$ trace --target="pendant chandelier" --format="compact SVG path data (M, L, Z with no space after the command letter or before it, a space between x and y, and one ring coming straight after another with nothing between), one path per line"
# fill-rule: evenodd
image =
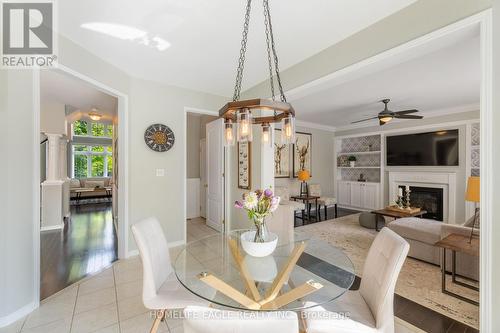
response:
M251 142L253 139L252 125L256 124L261 125L262 134L261 139L262 144L272 145L271 123L281 123L281 142L288 144L293 143L295 139L295 112L293 108L287 101L283 89L281 81L272 27L268 0L263 0L265 31L269 69L271 93L271 99L264 99L260 98L247 100L240 100L241 84L242 84L249 25L252 0L247 0L240 54L233 97L233 101L228 103L221 108L219 112L219 116L224 119L224 137L226 146L230 146L234 145L235 141L242 142ZM276 79L279 92L279 101L275 99L275 91L274 82ZM260 111L271 111L272 115L254 115ZM236 123L236 137L234 134L234 129Z

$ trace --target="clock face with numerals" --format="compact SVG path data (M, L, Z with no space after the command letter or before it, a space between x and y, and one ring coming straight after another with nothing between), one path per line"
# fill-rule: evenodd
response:
M161 124L155 124L148 127L145 132L144 137L146 143L149 148L155 151L160 152L165 152L172 148L175 141L175 137L173 132L168 126Z

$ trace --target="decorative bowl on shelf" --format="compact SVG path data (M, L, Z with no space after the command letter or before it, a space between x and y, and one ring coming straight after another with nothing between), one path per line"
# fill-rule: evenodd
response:
M273 253L276 248L278 240L278 236L272 232L267 233L267 237L264 242L254 242L256 231L247 231L240 235L241 240L241 244L244 251L248 254L255 257L264 257L269 255Z

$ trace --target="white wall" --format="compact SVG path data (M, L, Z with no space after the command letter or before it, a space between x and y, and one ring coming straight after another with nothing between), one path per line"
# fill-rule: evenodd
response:
M335 192L334 169L334 132L298 126L295 130L299 132L312 133L312 176L308 183L311 184L321 184L322 195L327 196L332 196ZM287 186L291 188L291 193L298 194L300 190L300 181L296 178L275 178L275 186ZM293 177L293 150L291 145L290 154L290 173Z
M185 211L184 206L186 194L186 180L183 176L186 168L183 151L185 142L185 123L184 106L209 110L216 110L226 102L225 98L137 79L130 79L130 132L129 137L130 143L129 152L130 156L129 177L130 224L150 216L156 216L161 222L168 241L173 242L183 241L185 234ZM143 136L145 129L153 123L163 123L171 128L174 132L176 141L172 149L165 153L158 153L151 150L144 143ZM165 177L156 177L156 169L165 169ZM129 250L135 250L135 244L130 233Z
M466 221L465 210L465 196L467 175L466 164L466 125L453 125L445 126L440 124L452 122L479 120L479 111L467 112L436 117L429 117L416 121L402 121L397 123L387 124L382 127L378 126L367 127L350 130L340 131L335 133L336 136L351 135L362 135L365 133L382 132L397 130L397 133L390 133L390 135L397 134L403 134L419 132L425 132L442 129L459 129L459 167L386 167L384 175L384 193L383 204L389 204L389 185L388 183L389 171L397 171L420 170L444 172L452 172L456 173L457 180L456 189L456 204L455 221L449 221L449 223L457 224L461 224ZM417 126L426 126L425 129L414 128Z
M67 124L65 116L65 104L46 98L41 98L40 105L40 132L43 133L58 134L67 135Z

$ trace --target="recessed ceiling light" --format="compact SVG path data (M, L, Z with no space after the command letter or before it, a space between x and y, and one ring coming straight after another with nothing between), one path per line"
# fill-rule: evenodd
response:
M169 42L158 36L150 37L148 32L131 26L124 25L111 23L101 22L89 22L81 25L82 28L107 35L116 38L123 40L127 40L134 41L142 45L155 48L160 51L163 51L170 47L171 44Z

